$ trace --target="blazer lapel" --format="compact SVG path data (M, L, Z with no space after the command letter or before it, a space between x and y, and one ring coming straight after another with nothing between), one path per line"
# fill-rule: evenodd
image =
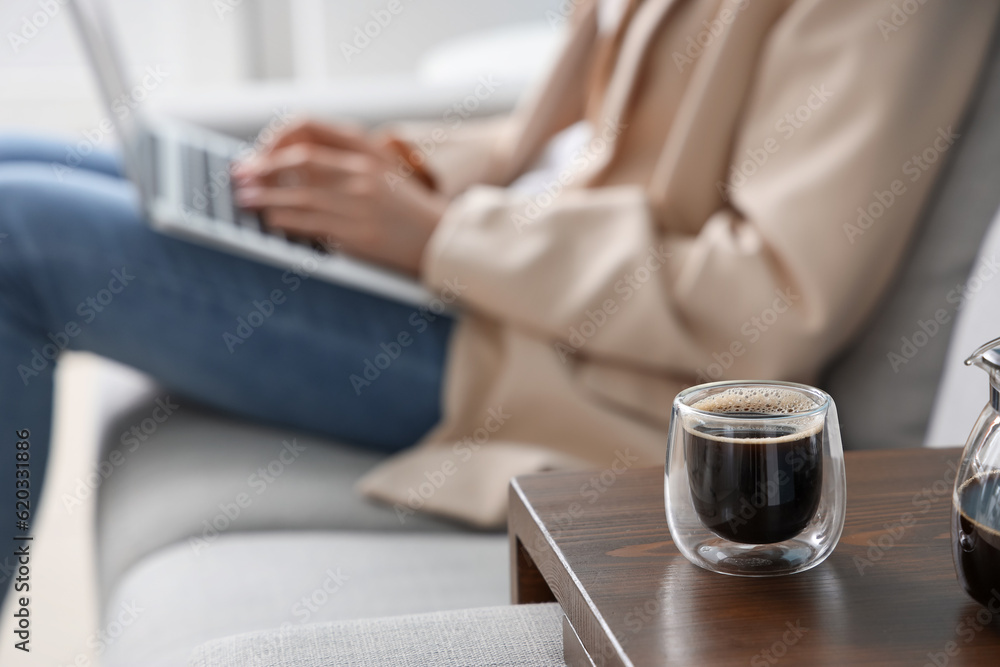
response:
M607 148L600 152L586 170L576 175L583 183L594 179L608 166L615 151L619 132L613 132L608 136L601 135L604 127L617 127L623 119L645 55L657 30L670 11L680 0L645 0L638 10L626 34L616 61L601 108L599 118L593 119L595 136L602 136L607 142Z
M586 67L595 44L597 30L596 3L590 2L581 6L582 13L562 57L544 85L514 112L521 118L520 130L501 161L502 180L509 181L527 167L552 134L579 117L567 118L567 110L582 110L581 97L588 72ZM616 125L625 113L644 56L656 31L671 9L682 0L644 0L636 14L622 44L621 51L616 61L594 129L596 136L601 136L604 127ZM584 184L592 180L609 164L618 143L616 134L585 168L573 175L573 182Z
M596 2L592 0L577 8L579 15L572 18L573 25L562 53L546 80L522 100L515 112L516 126L520 128L502 160L503 168L503 180L510 181L528 167L554 133L578 119L583 100L582 81L586 80L587 68L597 33Z

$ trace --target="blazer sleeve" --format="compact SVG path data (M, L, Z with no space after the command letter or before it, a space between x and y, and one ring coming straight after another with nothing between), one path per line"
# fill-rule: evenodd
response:
M956 131L995 24L995 3L926 3L897 27L891 2L863 0L799 0L775 23L760 50L752 87L734 126L718 129L731 135L731 170L719 176L719 206L703 220L670 219L671 205L652 207L647 191L638 185L567 190L525 224L523 213L529 200L498 187L470 187L448 210L424 254L424 280L434 288L456 287L467 308L550 340L560 356L636 366L648 371L699 375L714 364L743 377L809 377L863 321L892 277L937 171L957 138ZM807 121L795 117L803 104L812 110Z
M453 197L467 189L472 184L502 185L505 177L503 148L517 132L519 119L512 114L491 117L466 119L456 113L445 113L439 121L399 122L378 128L378 133L392 136L406 143L411 151L411 159L417 160L432 176L437 190L449 197ZM404 165L401 160L393 177L403 178L407 176Z

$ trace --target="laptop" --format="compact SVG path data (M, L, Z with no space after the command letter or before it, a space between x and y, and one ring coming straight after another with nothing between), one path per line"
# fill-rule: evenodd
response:
M114 107L133 87L126 74L106 7L101 0L68 0L70 12L98 82L102 98L119 137L126 176L137 188L148 223L159 232L247 257L308 276L367 292L404 304L427 308L435 298L417 281L407 276L349 256L315 242L291 239L265 227L256 213L237 207L229 176L229 164L248 151L246 143L227 136L134 109L127 113L116 113Z

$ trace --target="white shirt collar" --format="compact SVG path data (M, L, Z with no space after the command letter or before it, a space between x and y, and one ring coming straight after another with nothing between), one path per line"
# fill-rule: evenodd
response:
M599 0L598 4L597 13L598 24L600 32L609 34L614 32L617 28L624 15L628 0Z

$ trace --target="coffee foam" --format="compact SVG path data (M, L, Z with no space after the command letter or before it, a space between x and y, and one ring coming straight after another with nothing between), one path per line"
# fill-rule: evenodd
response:
M690 407L707 412L728 414L739 413L751 413L767 415L793 415L811 411L819 407L816 403L798 392L780 387L733 387L700 400Z
M779 417L786 416L794 420L796 416L815 410L820 405L798 392L780 387L733 387L700 400L690 406L699 411L719 414L721 416L740 419L742 413L746 413L749 421L750 414ZM814 435L823 429L824 421L821 415L814 416L815 423L806 423L794 433L764 438L731 438L716 434L704 433L696 428L704 422L704 418L689 415L684 425L686 431L701 438L735 444L750 444L761 445L796 441ZM769 428L764 424L754 425L749 422L750 428L758 427L762 430Z

